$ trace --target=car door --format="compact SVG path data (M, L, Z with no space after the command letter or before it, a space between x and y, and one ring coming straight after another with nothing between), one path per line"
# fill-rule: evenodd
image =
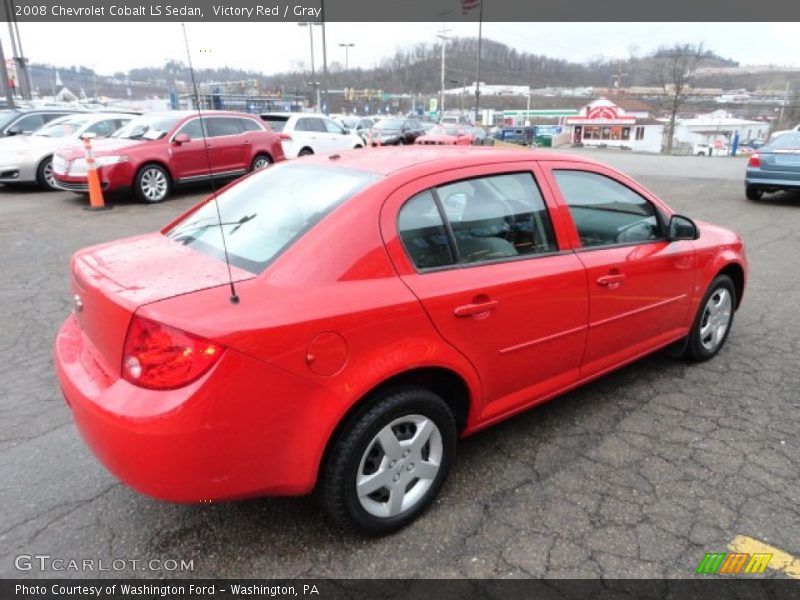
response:
M294 148L298 153L305 147L309 148L316 154L326 152L326 140L322 135L325 131L324 125L319 118L311 117L299 117L295 125L294 132L291 134L294 141Z
M245 142L243 129L238 117L232 116L215 116L208 118L208 125L210 136L209 147L215 168L215 172L222 174L235 174L248 170L250 150Z
M453 170L420 179L401 188L388 198L381 215L381 225L387 249L403 281L418 298L440 335L468 358L480 374L485 400L479 419L487 422L541 400L577 380L586 335L588 308L585 268L573 252L561 250L562 238L566 235L558 213L551 213L537 184L538 170L531 162Z
M169 153L170 157L170 169L174 178L178 180L187 180L203 178L214 172L218 167L210 150L207 155L205 146L207 142L211 144L207 117L195 117L190 119L177 129L171 138ZM180 134L187 134L191 139L187 142L176 142L174 138Z
M543 163L566 218L572 221L576 254L587 269L590 307L587 346L581 372L582 377L597 374L650 351L686 333L696 268L694 244L689 241L667 242L666 237L666 217L658 202L632 181L604 167L577 163Z
M346 132L344 128L332 120L324 118L323 122L327 131L323 134L326 138L326 152L334 152L348 150L353 148L355 143L352 137Z

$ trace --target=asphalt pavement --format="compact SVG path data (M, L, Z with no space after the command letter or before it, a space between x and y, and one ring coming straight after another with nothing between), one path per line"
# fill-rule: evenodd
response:
M82 210L83 201L71 192L45 193L27 189L0 188L0 508L0 577L104 576L287 577L692 577L705 552L724 552L737 536L747 536L796 556L800 555L800 370L797 363L800 352L800 194L783 194L754 203L743 198L744 159L651 156L600 150L574 150L628 171L682 214L731 227L745 236L752 275L726 347L714 360L697 366L657 354L461 442L457 464L438 501L417 523L390 537L373 539L344 535L330 527L311 498L270 498L209 505L172 505L147 498L119 483L95 460L78 435L57 385L51 355L54 333L71 309L67 272L69 255L83 246L157 229L204 195L191 189L158 206L119 201L112 211L94 213ZM43 570L16 557L37 555L99 563L124 567L100 572ZM189 571L171 570L168 560L193 561ZM161 570L142 570L141 561L161 559ZM769 568L765 576L785 575Z

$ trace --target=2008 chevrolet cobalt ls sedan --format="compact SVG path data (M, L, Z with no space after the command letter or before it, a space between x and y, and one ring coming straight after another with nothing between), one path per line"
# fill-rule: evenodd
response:
M457 440L670 344L694 361L712 358L726 341L745 286L747 265L741 238L726 229L681 217L631 178L600 164L572 156L475 148L408 147L353 152L276 165L228 187L218 196L219 218L213 200L203 202L160 231L78 251L70 263L75 310L61 328L54 346L58 375L79 430L98 458L121 480L153 497L182 502L318 492L324 507L337 524L380 534L413 521L435 498L453 465ZM238 302L232 301L222 231Z

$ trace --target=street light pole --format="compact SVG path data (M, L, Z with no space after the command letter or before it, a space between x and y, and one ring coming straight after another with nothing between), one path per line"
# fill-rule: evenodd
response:
M445 17L453 11L444 10L439 13L442 19L442 29L436 36L442 40L441 51L441 89L439 107L439 112L440 116L443 114L445 106L445 63L446 45L448 38L447 33L452 30L446 29Z
M311 58L311 70L312 82L316 82L315 64L314 57L313 25L319 25L319 23L311 22L299 22L298 26L309 28ZM320 105L320 96L319 83L315 83L315 97L316 99L315 110L319 111Z
M339 46L344 48L345 50L345 58L346 56L345 65L345 71L349 70L349 48L353 47L356 45L353 43L340 43Z

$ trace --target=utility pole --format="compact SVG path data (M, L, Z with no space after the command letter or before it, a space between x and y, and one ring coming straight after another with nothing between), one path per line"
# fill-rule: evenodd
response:
M328 80L326 35L325 16L324 0L320 0L320 5L322 33L323 55L323 82L325 94L325 108L321 111L328 115L330 100L328 90Z
M6 96L7 108L11 109L15 108L14 100L11 88L9 84L9 76L7 71L5 58L2 46L2 42L0 42L0 77L2 77L4 91Z
M479 0L479 28L478 43L477 58L476 81L476 104L475 125L478 122L480 109L480 75L481 57L482 35L482 30L483 10L484 0Z
M320 23L312 22L299 22L298 26L309 28L311 60L311 83L315 89L315 107L318 112L321 108L319 83L316 79L314 56L313 27L315 25L320 25Z
M445 106L445 65L446 45L448 38L447 33L452 30L447 29L445 19L452 11L444 10L439 13L439 15L442 19L442 29L437 36L442 40L441 47L441 89L439 107L439 112L440 116L443 114Z
M9 34L11 40L13 56L12 57L16 65L17 75L20 91L23 100L32 100L32 91L31 82L27 68L27 61L24 56L18 26L15 15L16 13L13 0L4 0L6 4L5 7L9 18L8 22Z
M355 44L353 43L340 43L339 46L344 48L345 50L345 70L348 71L349 69L349 50L350 48L355 46Z
M781 106L778 123L782 124L784 117L785 109L788 104L790 89L790 84L788 78L785 87L785 91L784 100Z

